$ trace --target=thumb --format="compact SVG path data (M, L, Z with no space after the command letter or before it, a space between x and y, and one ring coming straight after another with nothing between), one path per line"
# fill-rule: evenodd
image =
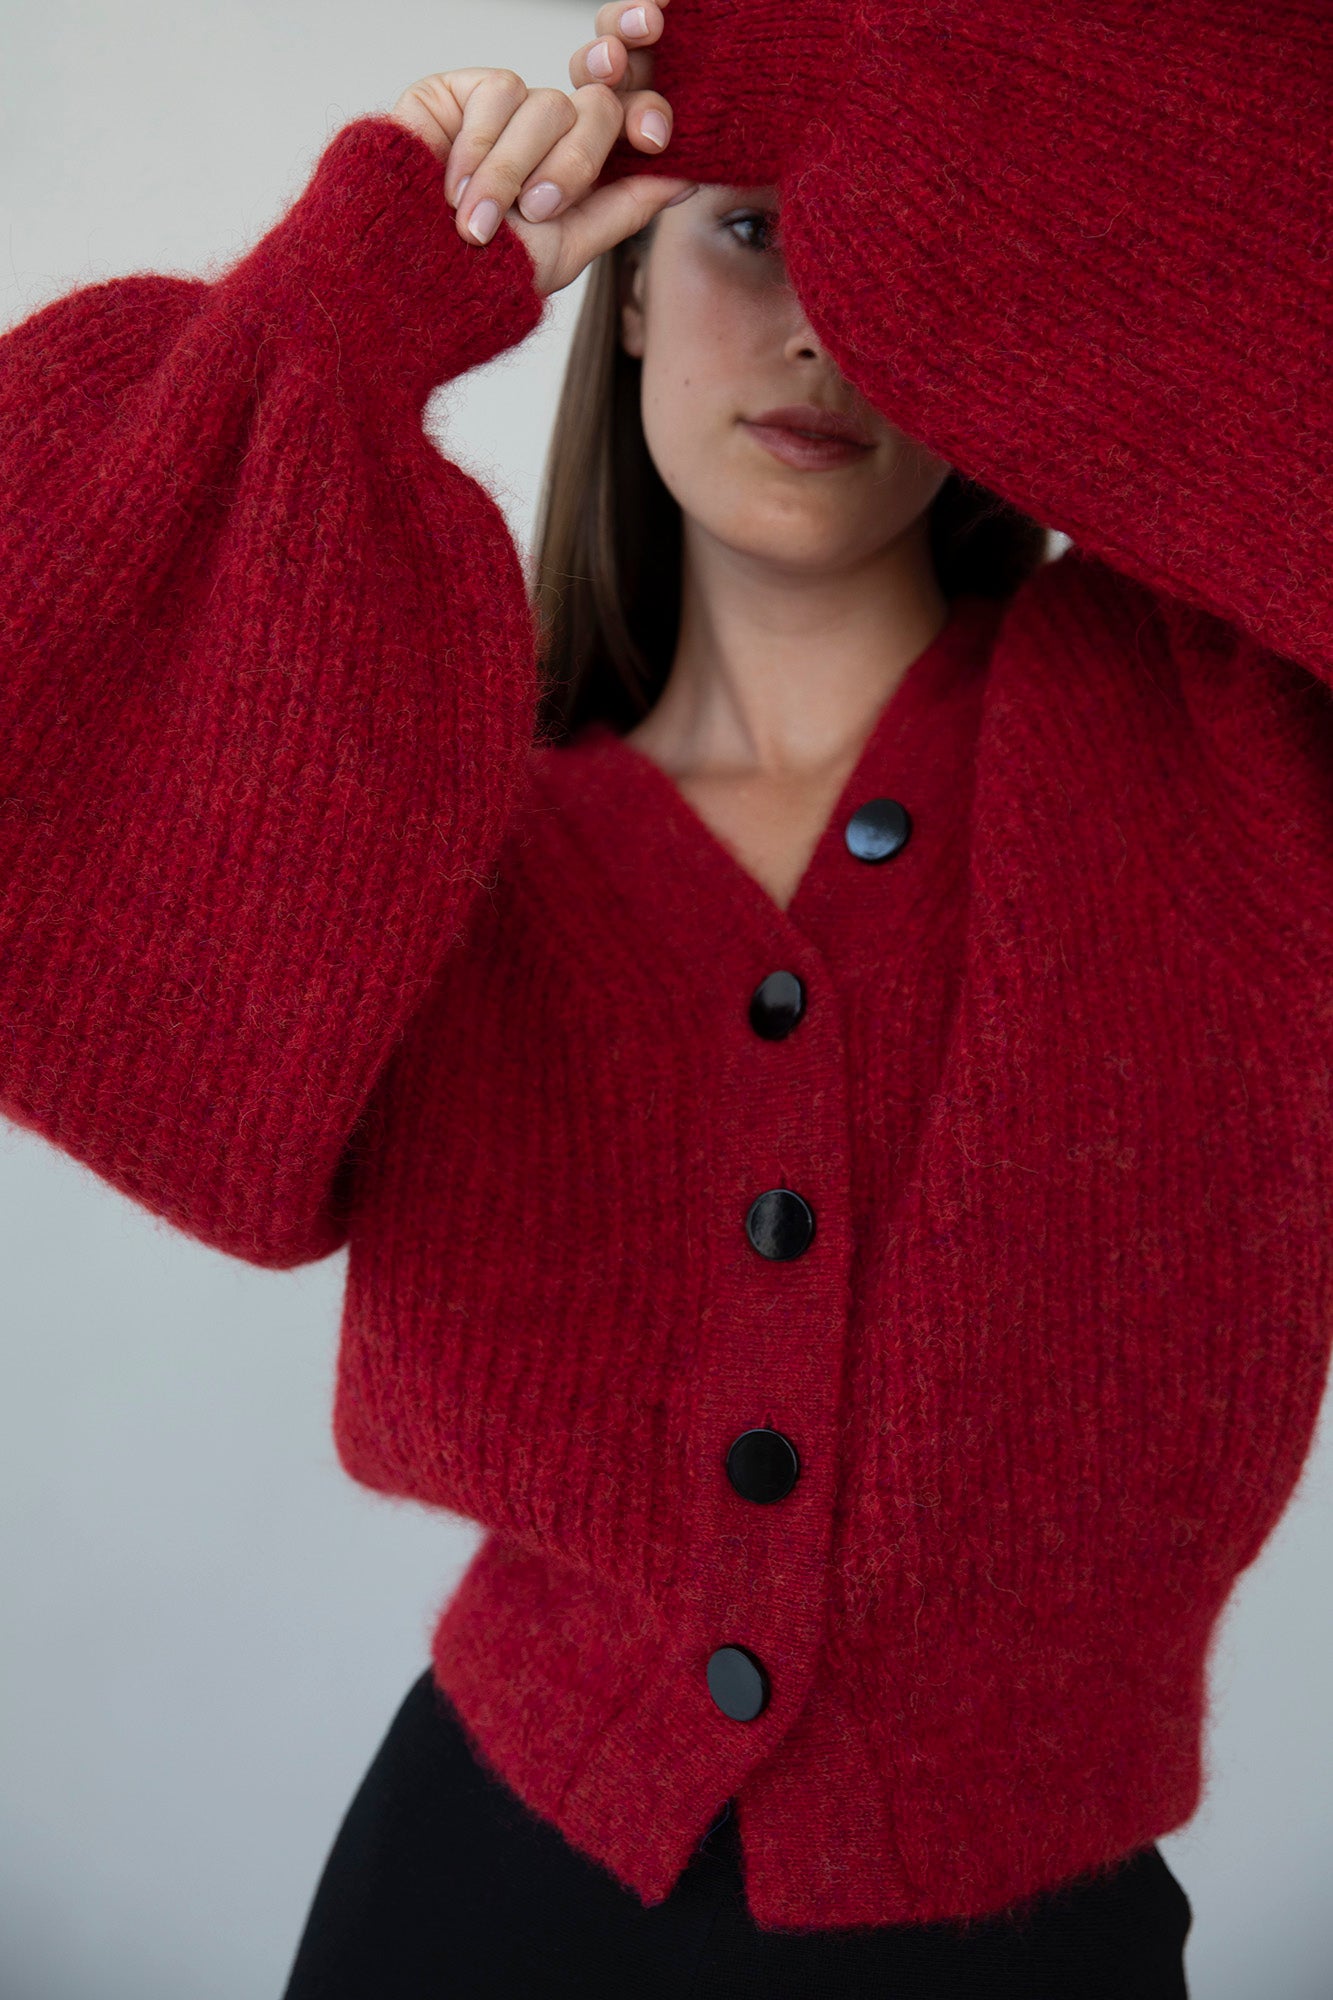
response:
M570 284L595 258L646 226L660 210L692 196L698 183L651 174L627 176L595 189L554 224L527 225L534 233L559 228L559 243L554 268L542 289L550 293ZM541 255L534 245L534 255Z

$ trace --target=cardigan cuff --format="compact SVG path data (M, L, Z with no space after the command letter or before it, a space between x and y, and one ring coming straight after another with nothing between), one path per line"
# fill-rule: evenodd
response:
M423 403L431 390L518 343L544 319L547 300L537 289L534 262L518 234L504 222L489 245L471 245L461 237L443 191L443 170L424 141L385 115L359 118L340 129L322 154L306 189L264 238L217 282L247 316L256 311L264 321L266 338L324 354L340 371L350 365L374 395L405 390Z

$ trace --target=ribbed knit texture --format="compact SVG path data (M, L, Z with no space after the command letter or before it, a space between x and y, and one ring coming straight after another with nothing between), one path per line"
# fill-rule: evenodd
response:
M6 497L0 591L4 657L0 751L0 1086L8 1115L45 1133L126 1192L214 1246L277 1267L322 1255L345 1239L344 1200L359 1114L489 868L521 778L536 711L535 648L517 553L493 498L429 444L420 425L427 388L487 359L531 330L543 313L527 251L509 229L481 257L459 238L430 152L390 120L363 119L335 137L301 200L251 253L213 284L150 274L109 281L53 302L8 334L0 350L0 448Z
M811 320L850 379L892 420L1075 540L1003 605L965 597L882 710L789 909L781 912L652 762L598 724L565 746L531 745L536 671L519 561L494 502L421 436L425 391L523 337L542 312L513 232L477 251L459 241L426 149L381 118L345 127L288 216L220 280L127 277L47 306L0 343L5 488L0 826L0 1095L7 1111L200 1240L274 1266L350 1249L333 1425L352 1477L481 1522L490 1532L435 1628L434 1666L490 1766L648 1904L665 1898L724 1800L736 1797L750 1908L771 1929L979 1916L1145 1845L1191 1817L1204 1782L1208 1652L1230 1592L1283 1513L1313 1437L1333 1327L1333 610L1324 535L1333 505L1328 206L1333 30L1314 7L1006 5L860 8L836 57L810 15L810 88L781 172L783 249ZM680 141L661 168L737 179L722 102L736 68L688 69L718 10L673 0L661 61ZM757 1424L785 1432L802 1468L785 1500L758 1506L728 1482L727 1447ZM758 1257L743 1226L755 1194L788 1186L815 1210L815 1240L790 1263ZM764 1662L772 1698L750 1723L719 1711L704 1669L726 1643ZM842 834L855 806L887 795L910 809L910 842L878 867L854 859ZM807 1016L781 1043L753 1033L749 995L779 967L806 982Z

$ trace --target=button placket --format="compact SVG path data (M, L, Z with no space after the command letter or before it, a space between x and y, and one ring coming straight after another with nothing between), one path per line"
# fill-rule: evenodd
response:
M784 1434L770 1427L754 1427L739 1434L725 1456L725 1470L736 1495L759 1504L773 1504L789 1495L799 1477L800 1463L796 1448ZM764 1191L753 1199L745 1219L746 1236L757 1253L772 1261L787 1261L803 1254L815 1237L815 1215L809 1203L795 1191L784 1187ZM732 1644L717 1648L707 1661L707 1683L716 1706L731 1719L754 1720L767 1705L771 1688L763 1663L747 1648ZM771 1042L786 1039L805 1017L807 998L805 984L797 974L782 968L766 976L752 992L747 1016L754 1033Z
M722 1200L709 1214L712 1268L687 1424L694 1447L712 1459L705 1476L688 1481L682 1559L673 1589L682 1647L663 1659L659 1704L668 1730L677 1716L686 1735L703 1725L718 1798L734 1792L800 1710L820 1661L837 1495L841 1365L849 1325L852 1258L848 1078L840 980L854 978L857 910L867 886L847 864L901 852L912 830L905 807L873 815L869 839L848 826L852 801L891 779L884 752L903 731L882 721L787 911L778 908L712 838L658 766L633 761L613 739L604 758L588 758L566 802L632 905L647 870L668 886L638 944L669 992L679 987L706 1039L710 1019L724 1039L700 1052L700 1081L716 1072L705 1122L711 1142L698 1167ZM781 1211L803 1224L804 1244L778 1234L770 1257L742 1226L765 1194L754 1223ZM785 1181L815 1167L809 1188L755 1188L754 1165L767 1158ZM772 1413L773 1367L790 1368L797 1387ZM774 1516L749 1511L795 1495L798 1504ZM883 944L876 924L863 932L864 958ZM895 725L913 713L901 690L894 700ZM645 813L643 795L656 787L659 809ZM604 839L608 814L619 837Z
M737 1436L726 1456L726 1470L733 1489L739 1496L768 1504L789 1495L799 1474L799 1459L792 1442L776 1430L752 1429ZM797 1191L786 1186L764 1190L752 1200L745 1216L745 1233L752 1248L768 1261L787 1262L803 1256L815 1238L816 1221L813 1206ZM718 1648L708 1659L707 1675L710 1692L720 1711L736 1720L754 1720L769 1703L769 1679L761 1661L745 1648L733 1644ZM909 809L898 799L880 795L863 803L848 818L843 828L846 851L856 860L878 865L902 852L912 837L913 823ZM784 1040L804 1020L807 1002L805 985L798 975L784 968L769 973L752 991L748 1015L751 1028L766 1041Z

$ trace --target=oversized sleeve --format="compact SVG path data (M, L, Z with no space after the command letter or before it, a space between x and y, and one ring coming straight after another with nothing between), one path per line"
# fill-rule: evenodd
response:
M484 248L461 240L429 148L384 116L354 120L329 142L304 191L262 241L214 279L140 273L87 287L38 309L0 342L0 1113L45 1137L137 1202L208 1245L273 1268L318 1259L345 1241L360 1122L382 1071L489 875L525 775L538 697L534 632L519 556L495 499L429 441L422 420L429 392L526 336L546 309L527 250L507 226Z
M788 272L817 331L844 373L891 422L1157 597L1183 644L1218 647L1220 628L1264 655L1280 655L1333 684L1333 571L1327 545L1333 509L1333 13L1319 0L1020 0L854 0L833 82L781 182L780 223Z

